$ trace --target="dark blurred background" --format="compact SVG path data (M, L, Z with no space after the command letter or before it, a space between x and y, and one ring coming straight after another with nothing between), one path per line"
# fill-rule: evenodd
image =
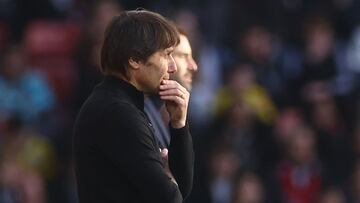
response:
M93 88L102 79L99 69L99 53L105 27L112 17L122 11L140 7L158 12L174 21L188 33L199 68L192 90L189 115L196 155L193 193L185 202L190 203L360 203L360 0L154 0L101 0L0 0L0 203L77 203L71 152L72 129L76 113Z

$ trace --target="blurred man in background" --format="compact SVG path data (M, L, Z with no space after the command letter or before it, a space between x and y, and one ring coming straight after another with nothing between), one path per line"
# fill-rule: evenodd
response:
M192 56L192 49L187 35L182 29L178 28L180 41L178 45L174 48L173 57L177 67L177 71L170 74L170 79L177 81L181 85L187 89L187 91L191 91L192 87L193 76L197 71L198 67ZM161 148L167 148L170 144L171 138L168 129L166 125L169 121L168 115L158 96L154 96L145 100L145 110L154 127L156 136L159 142Z

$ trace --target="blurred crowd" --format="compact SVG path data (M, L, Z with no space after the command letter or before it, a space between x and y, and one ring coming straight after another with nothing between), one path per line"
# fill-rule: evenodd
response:
M360 0L221 0L160 0L156 1L144 0L35 0L0 0L0 203L77 203L71 152L72 128L76 113L93 88L102 78L99 69L99 53L105 28L112 17L122 11L140 7L159 12L173 21L188 34L199 69L194 81L190 102L189 118L196 154L193 192L186 202L193 203L360 203Z

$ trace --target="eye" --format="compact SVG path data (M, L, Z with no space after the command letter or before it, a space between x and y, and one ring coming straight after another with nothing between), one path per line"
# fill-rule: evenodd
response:
M179 54L178 57L181 58L185 59L189 57L189 55L187 54L181 53L183 54Z
M174 52L170 52L166 53L167 58L168 57L171 57L173 53Z

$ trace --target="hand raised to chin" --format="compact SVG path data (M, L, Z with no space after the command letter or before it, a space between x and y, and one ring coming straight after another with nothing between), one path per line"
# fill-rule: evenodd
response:
M186 122L187 115L188 105L190 94L186 89L177 82L173 80L164 80L161 82L159 94L161 99L165 101L166 108L170 116L170 122L172 127L175 128L181 128L185 126Z

